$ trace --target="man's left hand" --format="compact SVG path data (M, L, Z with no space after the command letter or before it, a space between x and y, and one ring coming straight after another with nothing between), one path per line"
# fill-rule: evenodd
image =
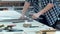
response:
M39 18L40 15L37 13L36 13L32 15L32 18L35 19Z

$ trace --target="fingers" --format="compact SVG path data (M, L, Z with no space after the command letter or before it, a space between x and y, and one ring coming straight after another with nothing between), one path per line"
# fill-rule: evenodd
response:
M32 19L36 19L38 18L34 15L32 15Z
M23 20L23 19L26 17L22 16L19 18Z

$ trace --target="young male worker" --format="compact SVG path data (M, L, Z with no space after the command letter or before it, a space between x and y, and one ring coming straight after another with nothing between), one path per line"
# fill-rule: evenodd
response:
M39 0L26 0L24 6L22 13L22 16L23 18L26 12L32 3L33 7L33 11L36 12L36 13L32 15L32 18L35 19L39 18L41 15L45 15L42 17L44 18L42 23L43 23L51 27L54 27L55 29L56 23L58 19L59 12L58 12L56 4L56 0L40 0L41 4L42 10L39 10L40 6L39 8Z

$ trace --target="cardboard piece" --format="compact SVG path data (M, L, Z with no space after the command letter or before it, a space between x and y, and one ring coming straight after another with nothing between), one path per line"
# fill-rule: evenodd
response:
M38 34L55 34L56 30L42 30L38 32L36 33Z

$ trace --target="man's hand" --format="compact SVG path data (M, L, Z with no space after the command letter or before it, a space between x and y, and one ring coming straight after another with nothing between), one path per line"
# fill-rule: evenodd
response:
M35 19L39 18L40 15L37 13L36 13L32 15L32 18Z
M20 18L18 19L25 19L25 15L22 14Z

